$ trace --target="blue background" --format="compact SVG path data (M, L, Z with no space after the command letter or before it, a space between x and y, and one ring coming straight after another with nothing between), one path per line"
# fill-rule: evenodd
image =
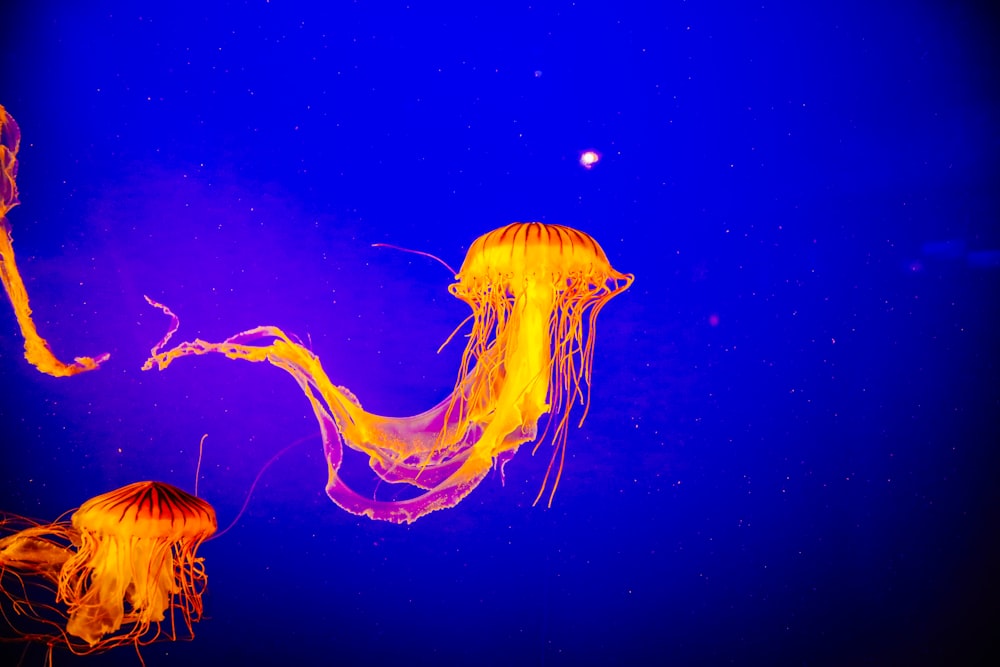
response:
M210 583L195 641L143 649L147 665L246 664L939 664L996 648L997 593L998 285L1000 281L996 32L986 10L941 3L654 3L328 3L326 10L286 2L180 3L138 10L133 3L56 3L5 10L0 101L21 124L20 205L8 215L39 329L62 358L111 352L101 370L67 380L42 376L24 362L13 314L6 306L0 343L0 509L46 520L126 482L152 478L193 490L199 438L207 433L199 492L228 524L262 466L286 445L305 438L268 468L235 529L203 547ZM570 436L567 466L552 508L531 507L549 457L526 448L457 507L402 527L349 516L325 497L326 467L310 408L291 378L271 367L211 358L182 360L163 374L138 370L168 321L142 301L143 293L167 304L181 316L180 338L217 340L253 326L272 323L307 340L335 382L348 386L375 412L412 415L443 399L454 381L462 346L436 349L468 312L446 292L452 277L438 263L370 244L387 243L427 251L456 266L475 237L511 221L569 224L595 236L617 269L637 275L633 288L607 305L599 323L590 415ZM57 653L57 665L138 664L132 649L87 658ZM589 171L577 159L590 148L603 156ZM18 659L22 646L3 644L0 662ZM45 652L35 646L24 664L42 664Z

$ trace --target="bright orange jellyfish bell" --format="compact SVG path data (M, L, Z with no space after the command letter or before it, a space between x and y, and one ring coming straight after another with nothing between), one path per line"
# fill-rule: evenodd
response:
M163 621L167 612L180 611L189 632L202 613L201 595L207 582L202 559L195 554L201 543L215 532L217 525L214 509L207 502L163 482L146 481L132 484L86 501L72 517L73 526L80 534L80 543L76 553L61 569L58 584L58 599L67 605L69 617L66 629L69 634L82 639L93 648L105 642L146 644L153 641L161 630L147 638L151 625ZM105 636L117 632L125 624L128 628L125 636L115 635L105 640Z

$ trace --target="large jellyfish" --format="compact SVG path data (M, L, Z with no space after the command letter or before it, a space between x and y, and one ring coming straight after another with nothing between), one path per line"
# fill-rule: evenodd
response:
M24 339L25 359L40 371L57 377L68 376L95 369L109 357L107 353L94 357L77 357L74 363L64 363L54 355L46 340L39 335L32 319L27 292L16 265L10 224L6 218L7 212L19 204L16 180L18 164L17 158L20 142L20 130L13 117L0 104L0 228L0 279L12 303Z
M20 640L43 642L51 648L62 644L77 654L88 654L127 644L143 646L159 639L177 639L175 612L180 616L189 634L193 636L192 624L202 616L202 596L207 580L202 559L196 555L199 545L216 531L215 510L206 502L166 483L147 481L132 484L88 500L73 515L71 520L42 524L12 516L0 521L0 528L10 534L0 540L0 591L9 603L0 609ZM160 626L168 618L167 628Z
M514 223L474 241L450 291L471 306L473 324L453 393L432 409L412 417L386 417L365 412L352 392L331 382L317 357L276 327L259 327L215 344L197 339L163 351L180 322L167 307L149 300L174 319L169 332L154 348L143 368L166 369L177 357L214 353L254 362L267 361L291 374L305 393L320 424L328 466L327 494L346 511L394 522L411 522L433 511L454 506L476 487L494 465L504 465L521 445L536 438L538 418L551 412L547 429L555 449L536 503L555 469L552 494L558 484L564 462L570 408L575 401L585 404L580 424L588 409L596 317L605 304L630 286L635 277L614 270L600 246L588 235L568 227L535 223ZM367 455L371 469L385 482L410 484L424 491L410 500L381 501L356 493L340 476L344 444Z

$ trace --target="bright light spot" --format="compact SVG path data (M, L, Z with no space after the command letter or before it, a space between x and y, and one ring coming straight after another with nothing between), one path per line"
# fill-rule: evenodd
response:
M710 326L714 327L718 326L720 322L720 316L716 313L711 313L708 318L708 322Z
M600 154L592 150L587 150L580 155L579 163L586 169L591 169L600 159Z

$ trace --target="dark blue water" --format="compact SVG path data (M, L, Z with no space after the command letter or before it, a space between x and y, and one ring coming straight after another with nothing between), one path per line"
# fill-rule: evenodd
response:
M160 479L193 492L199 440L207 432L199 491L229 524L261 467L287 444L306 438L268 467L235 529L202 547L210 582L195 641L144 648L145 664L715 665L943 664L995 648L996 563L1000 247L995 27L986 11L926 2L805 8L808 3L657 3L657 10L614 3L545 3L500 9L448 4L331 3L329 10L255 2L137 10L132 3L5 10L0 101L21 125L20 206L8 215L39 329L62 358L111 352L101 370L64 380L41 375L25 363L12 311L1 302L0 509L49 520L91 497L139 479ZM178 337L214 340L269 323L298 335L371 412L408 415L430 407L451 391L462 343L435 352L468 311L446 291L453 277L437 263L370 244L388 243L429 252L456 266L475 237L516 220L571 225L596 237L617 269L636 274L636 283L600 315L590 415L570 436L566 469L551 509L532 506L549 458L527 447L458 506L401 527L348 515L325 497L326 465L310 407L291 378L273 368L216 358L184 359L164 373L139 370L168 321L143 301L144 293L170 306L183 320ZM56 652L57 665L138 665L128 647L87 659ZM0 662L17 662L22 646L4 644ZM602 157L589 171L577 159L590 148ZM45 651L35 646L24 664L42 665Z

